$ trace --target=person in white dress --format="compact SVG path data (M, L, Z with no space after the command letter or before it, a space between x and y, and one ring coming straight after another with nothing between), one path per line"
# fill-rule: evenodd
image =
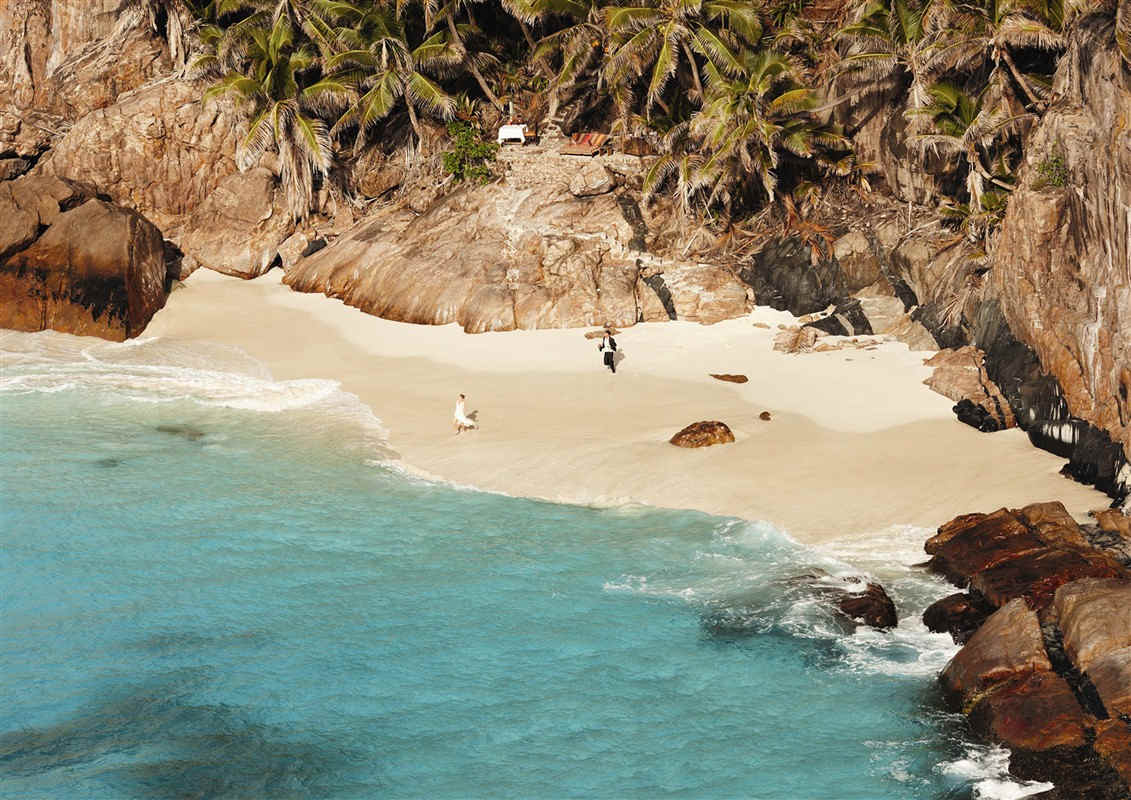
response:
M454 420L457 434L463 431L477 428L477 422L467 415L465 407L465 395L461 393L458 397L455 405L454 414Z

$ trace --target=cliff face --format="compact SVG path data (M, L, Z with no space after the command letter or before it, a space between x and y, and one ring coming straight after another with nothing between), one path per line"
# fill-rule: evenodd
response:
M118 96L169 70L169 62L162 43L152 36L139 10L123 10L121 0L8 0L0 10L0 152L8 151L21 155L34 155L46 148L54 137L86 112L112 104Z
M1054 101L1030 141L1019 187L1013 194L992 261L991 286L1011 332L1035 353L1043 369L1057 381L1065 409L1043 420L1033 411L1028 422L1044 426L1043 435L1061 440L1066 447L1078 444L1083 429L1076 419L1104 432L1127 453L1131 453L1131 90L1131 79L1111 38L1107 47L1097 47L1103 28L1084 26L1078 30L1055 78ZM1116 492L1126 493L1131 483L1131 469L1115 465L1104 478L1110 479Z

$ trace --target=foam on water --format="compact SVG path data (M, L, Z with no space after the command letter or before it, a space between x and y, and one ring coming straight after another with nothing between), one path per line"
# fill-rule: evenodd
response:
M860 798L966 797L1007 800L1033 787L1010 781L998 754L962 743L960 720L937 711L933 677L956 649L948 637L927 632L919 619L924 607L947 589L916 567L928 530L902 527L811 548L770 524L653 509L628 502L612 508L563 506L444 486L389 457L378 417L332 381L274 381L262 366L235 349L149 339L114 345L49 333L0 335L0 422L11 445L0 457L9 480L0 489L0 568L10 580L3 619L15 635L0 637L0 692L13 701L0 712L0 797L131 796L420 796ZM889 633L848 626L816 595L813 584L852 589L858 577L882 582L897 606L901 625Z
M296 427L324 432L332 428L345 429L343 437L373 449L377 458L388 459L387 432L371 409L356 396L342 391L337 381L317 379L275 381L265 367L240 349L217 344L173 342L154 337L114 343L46 331L33 334L0 331L0 397L81 391L97 397L101 403L191 404L206 408L227 409L274 415L288 413L299 417Z
M1053 783L1036 781L1019 781L1008 775L1010 751L998 746L968 745L962 757L939 766L939 772L972 785L974 800L1018 800L1045 792L1054 788Z

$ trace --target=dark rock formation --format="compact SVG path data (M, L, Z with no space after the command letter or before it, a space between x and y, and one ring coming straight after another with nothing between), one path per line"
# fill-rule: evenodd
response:
M943 598L928 606L923 615L923 622L930 631L938 633L950 633L955 642L961 644L966 642L995 609L969 593L956 593Z
M59 213L40 238L0 263L0 327L29 331L49 329L119 340L138 335L166 298L166 267L161 232L137 213L92 199L73 209Z
M1015 598L1024 598L1031 608L1039 609L1047 606L1059 586L1083 577L1121 577L1129 574L1113 557L1090 548L1079 527L1060 503L1043 503L1017 510L1001 509L991 514L965 515L940 527L939 532L924 545L931 558L929 567L960 587L969 586L972 595L997 609Z
M719 444L730 443L735 441L734 435L725 423L717 421L703 421L689 424L670 438L670 443L679 447L692 448L704 447Z
M884 630L896 627L898 623L898 617L894 603L883 587L879 584L868 582L860 592L846 591L837 596L836 605L839 610L851 619L877 629Z
M1125 799L1131 795L1131 727L1118 716L1131 706L1131 574L1103 552L1091 549L1084 534L1059 503L1040 503L1018 510L964 515L943 525L926 545L934 566L948 573L953 580L970 582L970 592L942 599L928 609L923 618L932 630L949 630L959 639L985 609L999 606L975 631L939 677L950 703L967 714L974 731L1011 749L1011 772L1024 779L1052 781L1057 787L1049 797Z
M923 382L935 391L958 402L954 408L958 419L984 432L990 432L1015 426L1016 422L1010 404L988 375L984 363L984 354L975 347L965 346L957 349L942 350L924 363L934 368L934 373Z
M749 379L746 375L736 374L717 374L711 373L710 377L714 378L721 381L742 384L747 383Z

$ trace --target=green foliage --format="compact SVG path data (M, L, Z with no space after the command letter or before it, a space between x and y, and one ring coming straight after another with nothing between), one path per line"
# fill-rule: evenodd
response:
M1050 154L1037 166L1037 179L1034 184L1036 189L1049 187L1062 188L1068 184L1069 170L1062 153L1058 151Z
M458 181L468 180L477 183L485 183L492 175L491 164L494 160L498 150L498 143L484 140L479 129L461 121L453 121L446 126L452 141L452 149L443 153L444 170Z

